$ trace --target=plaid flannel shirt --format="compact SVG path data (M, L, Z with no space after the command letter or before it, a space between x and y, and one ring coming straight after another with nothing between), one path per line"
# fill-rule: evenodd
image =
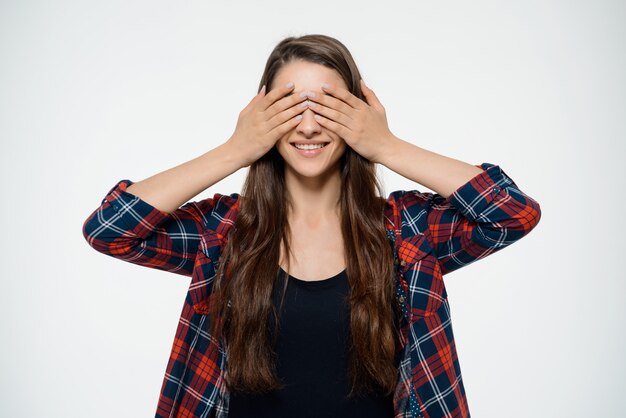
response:
M385 224L395 257L397 298L405 314L401 323L401 357L398 381L394 395L395 418L439 418L470 417L468 405L453 334L450 311L443 276L506 247L529 233L541 218L540 204L520 190L514 182L498 165L483 163L475 166L484 169L446 199L439 194L414 190L392 192L386 200ZM227 418L229 395L224 378L227 368L227 356L223 345L209 334L211 290L221 250L237 215L239 194L222 195L216 192L211 198L187 203L171 213L164 212L125 190L133 181L126 179L117 182L108 192L97 209L83 222L83 234L89 245L99 252L131 263L192 277L185 299L157 404L155 418L180 417Z

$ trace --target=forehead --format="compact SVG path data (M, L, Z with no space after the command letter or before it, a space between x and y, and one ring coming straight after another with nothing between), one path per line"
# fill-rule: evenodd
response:
M294 90L303 90L322 91L321 84L325 82L347 88L345 83L336 70L322 65L301 60L285 64L277 73L274 80L274 86L283 85L291 81L295 84Z

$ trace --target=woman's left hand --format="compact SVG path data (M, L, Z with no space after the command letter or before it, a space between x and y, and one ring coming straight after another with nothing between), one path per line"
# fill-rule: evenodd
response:
M316 113L315 118L322 126L332 131L345 140L346 144L363 157L373 162L379 163L382 155L395 137L389 130L385 110L373 91L361 80L361 89L366 99L367 103L356 97L346 89L332 85L328 87L322 86L322 90L327 94L317 95L307 98L317 104L308 107Z

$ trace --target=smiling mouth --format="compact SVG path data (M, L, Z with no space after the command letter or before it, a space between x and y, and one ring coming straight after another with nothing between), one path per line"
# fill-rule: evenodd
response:
M300 144L292 143L291 145L300 150L314 150L323 148L329 144L329 143L308 144Z

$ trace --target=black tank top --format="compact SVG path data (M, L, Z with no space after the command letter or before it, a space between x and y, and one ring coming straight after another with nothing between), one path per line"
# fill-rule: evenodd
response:
M327 418L335 417L390 418L394 417L393 394L386 396L379 392L344 399L350 389L347 350L350 328L350 308L346 298L350 290L345 270L332 277L316 281L305 281L289 275L283 308L279 314L280 325L276 348L278 378L287 385L285 389L259 394L230 393L229 418L285 418L304 417ZM284 279L287 275L281 267L273 295L273 303L278 309ZM275 323L270 321L270 331Z

